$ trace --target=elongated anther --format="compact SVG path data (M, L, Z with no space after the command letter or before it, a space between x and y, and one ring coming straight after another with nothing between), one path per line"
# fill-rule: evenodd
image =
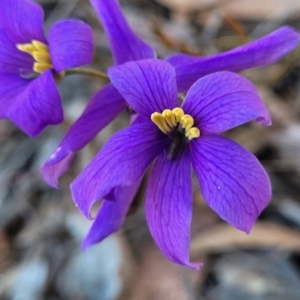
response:
M200 136L200 131L197 127L193 127L189 129L186 133L187 134L185 134L188 139L191 140L195 138L199 138Z
M35 62L46 63L47 63L51 65L51 61L50 54L46 52L36 52L38 51L32 53L34 54L32 54L33 58L37 61Z
M180 122L183 128L187 131L194 125L194 119L189 115L184 115L183 117L182 115Z
M44 73L46 70L54 68L53 67L51 60L49 49L47 45L43 43L33 39L31 43L23 44L17 44L16 47L21 51L25 52L29 54L33 57L35 61L33 65L33 70L38 73Z
M177 125L176 118L174 114L171 110L167 109L163 111L162 115L165 119L170 127L173 127Z
M179 108L175 108L171 111L174 113L176 120L177 123L179 123L181 118L184 114L184 113L183 109L178 107Z
M33 68L33 69L36 73L40 73L41 74L48 70L49 69L53 68L52 67L52 65L50 64L45 63L35 62Z
M36 50L35 46L31 44L17 44L16 46L18 50L31 54Z
M49 49L47 45L43 43L36 40L32 40L32 44L34 45L37 50L43 51L45 52L49 52Z
M156 112L151 115L151 119L159 128L163 133L167 134L170 130L170 128L167 123L165 119L160 113Z

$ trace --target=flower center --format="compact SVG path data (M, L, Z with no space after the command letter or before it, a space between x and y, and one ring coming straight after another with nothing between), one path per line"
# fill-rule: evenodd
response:
M156 112L151 115L151 119L158 127L163 133L168 134L173 133L176 128L179 133L183 133L189 141L195 138L200 138L200 131L197 127L193 127L194 123L193 117L187 114L184 114L183 108L174 108L173 110L165 109L161 114Z
M166 150L167 155L166 158L170 160L174 159L179 152L183 146L193 139L200 137L200 131L197 127L193 127L194 123L193 117L187 114L185 114L182 108L177 107L172 110L167 109L160 113L156 112L151 115L151 119L158 127L161 131L169 136L172 141L169 146Z
M53 67L51 60L49 49L47 45L43 43L33 39L31 43L22 44L18 44L16 45L17 49L23 52L25 52L29 54L34 58L35 62L33 66L33 70L37 73L41 74L48 70L48 69L52 69Z

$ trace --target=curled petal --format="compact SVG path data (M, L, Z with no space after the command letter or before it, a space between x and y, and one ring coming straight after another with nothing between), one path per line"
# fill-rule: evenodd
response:
M89 25L81 21L73 20L64 20L56 23L50 29L48 37L49 41L49 45L51 56L52 62L56 71L59 72L65 70L69 68L73 68L92 63L93 55L93 34L92 30Z
M152 58L156 57L154 49L140 38L136 34L132 29L126 20L122 12L119 4L117 0L90 0L90 1L101 21L105 31L108 37L116 64L122 64L129 61L139 60L143 59Z
M149 119L152 113L157 112L161 112L166 109L172 109L178 106L175 71L173 67L168 62L153 59L144 60L135 62L131 62L118 66L112 67L107 71L112 83L132 108L139 114Z
M29 0L0 0L0 25L6 32L10 40L15 43L28 43L33 40L37 40L45 43L46 41L44 34L43 29L44 12L41 6L34 2Z
M95 244L100 242L113 233L119 230L123 223L126 217L128 211L141 182L141 179L130 186L122 187L117 187L114 191L114 201L108 200L109 201L104 200L100 208L91 228L83 242L82 246L84 250Z
M103 198L117 187L129 186L136 182L142 175L148 166L152 161L169 143L169 139L157 129L155 125L150 122L133 125L113 135L89 164L71 185L73 200L83 214L90 219L90 210L94 202Z
M45 180L48 184L56 188L58 187L58 180L68 169L75 152L79 151L88 143L126 107L126 103L116 89L110 84L109 84L97 92L92 98L83 113L79 118L72 126L64 138L55 151L42 167L42 173Z
M12 120L17 125L26 133L30 136L33 137L37 136L46 126L59 124L63 119L63 112L59 94L56 84L51 71L49 70L30 83L25 90L21 93L10 107L7 113L8 118Z
M285 26L257 40L250 43L225 52L210 56L197 58L183 54L177 54L172 56L167 59L175 68L176 70L178 89L181 92L186 92L196 80L206 75L214 72L227 70L229 71L238 72L246 69L270 65L271 64L277 61L296 47L300 39L300 35L295 30L288 26Z
M51 164L46 162L41 169L42 174L45 181L51 186L55 188L58 188L58 179L69 170L69 168L75 155L75 153L71 152L68 154L62 155L55 157L56 153L52 154L52 156L50 156L49 160L50 162L52 158L54 159L58 157L61 159L56 163ZM60 149L59 147L56 151L57 151L61 150Z
M160 154L154 163L150 176L147 189L146 200L146 216L150 231L156 243L166 257L176 263L195 269L199 269L202 264L189 262L190 229L192 214L192 187L191 168L188 148L180 152L174 160L167 160L164 153Z
M182 106L186 114L192 115L195 120L197 126L202 132L211 133L216 133L223 132L248 122L254 120L260 124L271 126L271 119L268 111L262 100L258 94L254 85L247 79L237 74L225 71L208 75L198 80L189 90Z
M191 143L191 156L192 164L198 178L203 196L208 205L224 220L238 229L249 233L251 230L255 221L261 212L268 204L271 198L271 185L267 174L255 156L234 142L224 137L213 135L194 139Z

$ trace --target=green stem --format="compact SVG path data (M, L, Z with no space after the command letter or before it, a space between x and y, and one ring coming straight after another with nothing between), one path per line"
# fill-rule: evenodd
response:
M103 79L107 81L109 81L109 78L106 73L97 70L86 68L76 68L74 69L69 69L65 71L65 75L82 75L91 76Z

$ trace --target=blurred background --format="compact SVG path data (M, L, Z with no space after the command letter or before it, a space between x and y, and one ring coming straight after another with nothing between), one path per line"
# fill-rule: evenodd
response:
M0 130L0 299L9 300L203 300L300 300L300 46L277 64L268 67L242 72L254 82L270 111L273 119L273 127L267 128L253 123L242 126L227 133L230 138L234 139L256 155L267 169L273 185L273 200L261 215L250 235L244 234L224 223L204 202L195 178L191 252L191 260L204 262L203 268L198 272L174 265L164 258L150 236L144 216L144 183L137 195L126 221L121 230L86 252L81 251L80 245L92 222L84 219L76 209L70 195L69 184L98 151L111 134L127 125L129 121L126 112L111 124L77 155L70 171L60 180L60 190L53 190L43 182L39 168L56 147L70 126L82 112L90 96L105 83L98 80L75 75L66 78L60 86L66 117L63 124L48 129L37 139L29 139L10 122L1 120ZM121 3L124 12L134 29L157 50L159 57L164 57L175 52L182 52L197 55L206 55L230 49L260 37L287 23L300 31L300 0L125 0ZM96 44L93 68L105 71L112 61L108 43L98 20L87 0L39 0L46 13L46 31L54 21L68 17L83 19L93 27Z

